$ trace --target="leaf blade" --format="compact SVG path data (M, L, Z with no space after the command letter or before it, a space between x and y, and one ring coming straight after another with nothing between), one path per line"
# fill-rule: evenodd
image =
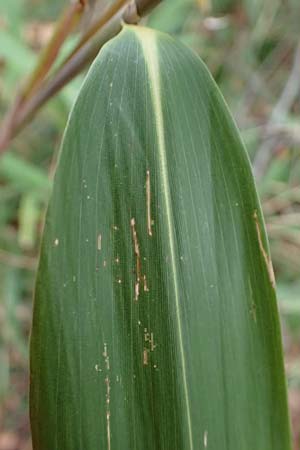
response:
M248 160L233 122L216 87L204 66L188 49L165 36L140 28L126 27L121 34L103 49L90 71L70 118L49 210L38 278L31 348L32 362L31 412L34 445L41 450L57 448L188 449L205 448L232 449L289 449L289 430L276 299L267 264L268 250L258 202ZM50 433L37 421L49 424ZM51 351L46 355L47 345L51 345Z

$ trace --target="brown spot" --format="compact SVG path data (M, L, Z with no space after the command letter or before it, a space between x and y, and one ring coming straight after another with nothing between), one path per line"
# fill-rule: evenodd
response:
M131 222L132 235L133 239L135 256L136 256L136 273L135 294L135 300L137 301L139 297L140 289L141 269L140 252L135 223L135 219L133 218L132 217Z
M145 292L149 292L149 289L147 283L146 275L142 275L141 272L141 260L140 251L137 233L136 230L136 225L135 220L133 217L131 220L131 225L133 241L134 251L136 259L136 270L135 293L135 301L139 301L138 300L140 293L140 284L142 283Z
M148 350L152 352L155 350L156 346L155 342L154 341L154 333L152 332L148 332L148 330L146 327L144 330L144 339L145 343L149 343L149 348Z
M208 433L207 429L204 433L203 439L204 443L204 448L207 448L208 444Z
M99 365L100 364L96 364L95 367L95 371L98 372L102 372L102 370Z
M149 340L150 344L150 350L153 352L156 347L155 343L154 342L154 335L155 334L151 333L150 342Z
M144 349L143 354L143 363L144 365L148 365L148 350L146 349Z
M144 331L144 338L145 342L149 341L150 339L150 335L147 328L145 328Z
M150 176L150 172L151 171L147 170L146 175L146 192L147 220L147 227L148 235L151 236L152 236L152 226L153 222L151 218L151 189Z
M98 251L101 251L102 245L102 236L100 233L97 238L97 247Z
M147 292L149 292L149 289L147 283L146 275L144 275L143 278L144 291Z
M259 245L259 247L266 265L269 277L271 284L274 289L276 285L274 272L272 262L264 247L262 240L260 223L259 222L258 218L257 211L255 211L253 216L255 221L256 229Z
M136 256L140 258L140 254L138 241L137 236L135 225L136 225L135 220L133 217L131 220L131 225L133 238L134 244L134 249Z
M110 389L111 391L110 385L110 381L109 377L107 377L105 378L106 390L106 415L107 435L107 446L108 450L111 450L111 439L110 420L110 414L111 416L110 409Z
M103 355L105 363L106 369L109 370L110 370L110 364L107 345L108 344L104 343L104 348Z

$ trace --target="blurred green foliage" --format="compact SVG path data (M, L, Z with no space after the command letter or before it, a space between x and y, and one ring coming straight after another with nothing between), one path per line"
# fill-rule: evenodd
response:
M164 0L147 20L149 26L171 33L191 47L205 60L222 91L240 128L254 167L259 170L260 158L266 148L271 156L258 181L262 204L265 214L278 286L279 304L282 315L288 374L291 387L300 389L300 364L295 362L299 354L300 320L300 133L300 64L298 79L290 80L300 39L300 9L298 0ZM0 450L1 446L1 432L9 430L19 436L18 450L27 450L29 437L27 411L28 339L30 327L33 284L44 215L60 143L68 114L82 80L81 75L51 101L12 143L8 151L0 161L0 426ZM2 117L15 96L17 89L34 65L38 53L50 36L53 23L67 1L25 0L11 0L0 4L0 113ZM278 105L286 107L280 110L280 118L273 117ZM67 42L63 52L73 44L76 35ZM300 408L297 412L299 421L295 436L300 428Z

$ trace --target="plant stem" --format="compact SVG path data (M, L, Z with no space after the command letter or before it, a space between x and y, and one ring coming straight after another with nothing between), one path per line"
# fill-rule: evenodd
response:
M136 0L135 4L136 4L137 11L138 13L141 17L147 14L156 6L162 1L160 0Z
M0 129L0 154L6 150L10 142L43 105L86 67L95 57L103 45L110 39L120 32L123 23L136 23L162 0L137 0L130 2L126 0L119 0L110 7L90 28L81 39L79 43L52 77L45 80L47 74L55 61L59 51L66 37L73 28L82 14L86 1L80 0L75 4L71 6L75 9L69 8L59 21L54 35L24 89L17 97L12 107L4 120Z
M87 42L107 23L128 3L128 0L117 0L117 2L112 5L91 27L84 35L73 51L71 53L67 59L70 60L82 47Z
M29 99L20 110L14 122L14 128L11 137L14 137L23 127L28 120L51 98L56 94L70 81L83 70L85 66L93 60L103 45L120 31L122 26L121 21L124 10L122 10L108 25L100 30L93 40L87 42L84 46L79 49L77 53L60 68L53 78L49 80L43 88L36 92L36 94Z
M85 8L86 0L79 0L75 3L73 3L64 10L57 22L53 35L48 44L41 54L41 55L35 68L25 84L17 95L12 106L6 116L2 124L0 131L0 153L4 151L14 134L15 126L18 120L18 116L26 100L29 100L34 91L40 86L54 63L61 48L66 38L73 29L80 18Z
M68 36L74 28L80 19L85 9L86 1L79 0L75 3L72 3L63 13L56 26L52 37L44 52L42 53L37 66L30 77L26 86L23 90L23 96L24 100L30 96L30 95L43 80L49 71L55 61L62 46Z

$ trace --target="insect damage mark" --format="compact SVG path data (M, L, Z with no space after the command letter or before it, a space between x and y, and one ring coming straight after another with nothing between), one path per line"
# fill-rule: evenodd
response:
M107 373L107 374L104 381L105 381L106 389L106 397L105 401L106 405L106 420L107 440L107 450L111 450L111 432L110 419L111 415L110 408L110 396L111 388L109 375L110 367L108 348L107 343L104 343L104 350L102 354L104 358L105 366Z
M131 224L132 234L134 246L134 251L136 258L136 272L135 293L135 300L137 301L139 297L140 287L140 267L141 269L140 254L139 245L137 235L135 224L135 220L133 217L131 220Z
M144 339L143 358L143 365L148 365L149 361L150 353L155 351L156 345L154 341L154 334L153 332L149 332L147 328L144 328Z
M208 446L208 433L207 429L204 433L203 439L204 443L204 448L207 448Z
M150 176L150 172L151 171L147 170L146 175L146 199L147 219L147 227L148 235L151 236L152 236L152 227L151 208L151 189Z
M104 343L104 347L103 356L104 357L105 365L107 370L110 370L110 364L108 352L107 345L108 344Z
M146 275L144 275L143 278L144 292L149 292L149 289L147 283Z
M149 350L144 348L143 355L143 363L144 365L148 365L148 356Z
M154 351L156 347L156 345L154 341L154 333L152 332L148 332L148 330L146 327L144 330L144 340L149 343L149 347L150 351Z
M264 247L262 240L260 223L259 222L258 218L257 211L255 211L253 216L255 221L256 229L259 245L260 250L264 259L267 269L269 277L271 284L274 289L276 285L274 272L272 262Z
M100 233L97 238L97 247L98 251L101 251L102 247L102 236Z
M110 384L110 380L108 376L105 378L106 390L106 416L107 436L107 446L108 450L111 450L111 438L110 419L110 414L111 416L110 409L110 391L111 389Z
M149 289L147 283L146 275L142 275L141 272L141 260L139 244L136 229L136 223L134 218L132 218L130 223L131 225L132 234L134 250L135 255L136 259L136 278L134 290L135 292L135 301L138 301L140 293L140 286L142 282L142 284L145 292L149 292Z

